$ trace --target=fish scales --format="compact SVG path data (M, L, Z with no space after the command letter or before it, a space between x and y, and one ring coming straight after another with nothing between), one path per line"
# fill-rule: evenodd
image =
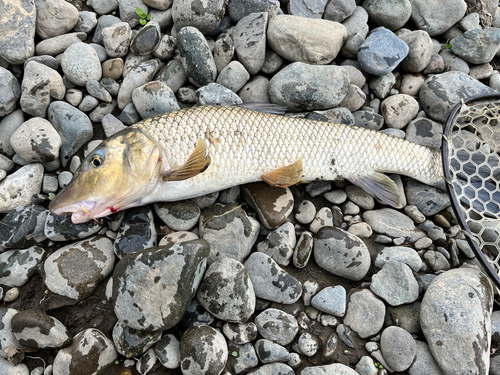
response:
M262 174L289 165L302 158L303 164L303 181L334 180L363 174L370 171L404 174L429 184L436 184L442 177L441 155L438 151L372 130L362 128L263 113L237 107L197 107L164 114L147 120L134 126L159 142L165 151L168 160L174 165L182 165L193 151L199 136L205 140L212 162L206 171L184 182L193 190L180 199L190 195L220 190L232 186L259 180Z

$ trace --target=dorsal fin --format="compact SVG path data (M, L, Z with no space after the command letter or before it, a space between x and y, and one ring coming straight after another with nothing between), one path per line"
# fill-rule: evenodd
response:
M277 187L287 187L295 184L299 182L302 178L303 170L302 158L299 158L297 161L287 166L265 173L261 177L265 182L272 186Z
M184 164L178 167L163 173L162 176L162 181L179 181L188 179L193 177L203 172L208 168L211 163L211 159L205 142L202 138L198 138L196 146L193 152Z
M352 183L360 187L369 194L381 201L383 203L391 206L395 208L401 208L402 206L398 188L395 182L386 175L379 172L372 172L365 175L352 176L346 179Z

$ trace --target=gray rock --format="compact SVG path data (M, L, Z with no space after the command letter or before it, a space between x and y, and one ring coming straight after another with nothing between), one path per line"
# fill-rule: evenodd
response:
M141 330L163 330L171 328L179 322L186 311L198 287L205 270L209 247L205 240L195 240L176 244L170 247L155 247L126 256L116 265L113 277L113 297L115 304L114 308L117 317L129 327ZM147 290L147 293L137 293L138 290ZM143 309L139 306L148 306L148 309ZM157 313L161 310L165 313Z
M392 326L386 328L382 333L380 343L381 350L384 358L392 369L399 372L407 370L412 364L415 358L417 349L415 340L408 332L401 328L396 326Z
M88 116L76 108L62 101L56 101L51 104L48 109L48 119L61 136L62 141L63 140L59 153L62 165L66 166L73 155L85 144L93 138L93 129L92 124Z
M0 116L5 116L9 114L15 110L17 101L21 95L21 86L18 81L12 73L6 69L0 67Z
M246 322L254 312L256 300L253 286L250 280L247 272L243 265L238 261L230 258L223 258L216 261L209 266L198 289L196 298L201 305L217 318L227 322L238 323Z
M289 352L286 348L269 340L265 339L259 339L254 343L255 350L259 358L260 362L264 363L264 364L268 363L281 362L286 362L290 359Z
M425 252L424 256L424 260L431 270L435 272L442 271L446 271L450 269L450 265L448 261L444 255L439 252L431 250Z
M416 341L416 355L413 364L409 367L408 372L409 375L442 375L442 372L432 355L432 354L427 343L420 341Z
M24 68L31 61L35 61L39 63L43 64L55 70L59 69L59 64L57 59L52 56L47 55L43 55L41 56L34 56L27 59L24 63Z
M44 207L32 204L25 206L20 206L15 208L6 215L0 222L0 252L4 249L24 249L37 244L45 240L45 236L43 232L44 223L46 219L48 212Z
M451 51L468 62L474 64L482 64L490 62L498 51L500 47L500 29L494 28L487 29L478 29L467 31L461 36L452 39L449 44L452 44Z
M369 87L374 93L377 98L382 99L388 96L389 93L395 84L397 80L392 72L378 77L371 78L369 83Z
M237 61L232 61L222 69L216 81L216 83L220 84L225 87L236 93L245 85L250 78L250 75L243 65Z
M450 50L448 49L443 49L439 54L443 60L444 66L442 71L437 73L442 73L444 70L449 72L454 71L461 72L468 75L470 71L469 64L463 59L459 57Z
M73 343L69 346L58 351L53 363L53 374L70 375L72 369L81 366L81 363L88 363L85 369L91 373L95 373L114 362L118 356L112 341L107 338L102 332L96 329L90 328L77 334L73 339Z
M345 315L346 305L346 292L345 288L339 285L334 287L327 287L323 289L317 294L313 297L311 301L311 305L317 309L324 312L338 317L342 317Z
M339 105L347 109L352 112L358 110L364 105L366 100L366 96L362 90L358 86L350 84L348 88L347 92L344 98Z
M327 207L322 207L316 214L314 219L311 223L309 227L309 230L313 233L317 233L321 228L325 227L329 227L334 225L334 217L331 209Z
M132 101L137 111L141 116L144 119L156 116L168 112L180 109L180 108L174 93L167 84L160 81L152 81L134 89L132 93Z
M41 247L35 246L29 247L31 248L20 250L12 250L6 251L0 254L0 283L12 287L17 287L22 286L27 282L29 278L35 271L38 264L40 263L45 252Z
M413 249L409 247L399 246L394 246L392 247L386 247L382 249L377 256L375 263L375 267L381 268L390 260L398 261L407 265L415 272L417 272L421 269L422 265L422 260L417 252Z
M437 188L432 187L412 179L408 179L405 184L405 193L407 197L408 204L416 206L421 213L427 216L433 216L447 207L451 204L448 194Z
M337 22L343 22L344 20L352 15L356 7L356 0L332 0L327 3L323 16L324 19Z
M17 2L2 2L2 12L0 12L0 35L2 35L0 42L0 57L11 64L21 64L27 59L34 55L35 50L34 39L35 41L36 9L34 0L23 3Z
M179 231L177 232L171 233L167 235L161 239L158 246L170 246L175 244L178 243L199 239L199 237L193 233L191 232L183 231Z
M332 66L310 65L300 62L296 62L291 64L276 74L270 81L270 87L269 94L272 102L278 104L286 106L288 109L297 111L304 110L327 109L338 105L342 100L347 92L349 83L349 77L345 70L337 66Z
M425 236L425 233L416 228L413 221L407 216L396 210L389 208L385 208L379 210L367 211L363 214L363 218L372 228L376 232L395 238L403 237L408 241L412 243Z
M89 221L85 223L75 224L72 223L70 215L64 215L62 216L49 213L45 222L44 233L47 238L53 241L64 241L82 239L98 232L102 228L102 224L93 221ZM64 173L63 171L59 176Z
M86 95L82 100L79 106L78 107L79 110L83 112L89 112L91 111L99 105L99 100L91 95Z
M335 108L330 110L322 111L315 111L310 113L307 118L316 120L329 122L334 123L338 123L348 125L354 125L355 121L353 114L348 110L344 108Z
M86 88L88 93L98 99L102 101L110 103L112 102L112 98L109 92L97 81L93 79L89 79L86 83Z
M269 90L269 80L265 77L258 75L246 84L245 84L238 94L241 99L244 103L270 103Z
M443 72L445 68L445 64L442 56L436 53L432 53L430 61L426 68L424 69L423 74L428 74L432 73L434 74L438 74Z
M238 56L239 61L243 64L250 74L255 74L260 71L264 63L266 46L266 32L268 21L268 12L261 12L259 13L253 13L241 19L234 28L233 35L235 50Z
M50 316L39 310L32 309L21 311L14 315L11 321L12 331L18 342L22 345L37 349L65 347L71 344L72 340L66 327L58 320Z
M261 222L267 229L275 229L283 223L291 213L293 209L294 201L293 195L289 188L273 187L263 182L258 182L244 185L241 191L244 198L249 205L255 209L259 216Z
M167 60L174 56L177 49L177 38L170 35L164 35L159 42L157 46L152 53L154 56L164 60Z
M18 349L22 349L23 347L17 340L14 335L11 328L11 323L13 316L18 313L18 310L10 308L0 307L0 345L0 358L7 358L8 356L5 350L10 347L12 347L17 350ZM0 364L0 370L2 367ZM26 371L26 375L29 373Z
M215 42L213 52L214 59L217 69L219 73L230 63L234 55L235 50L234 41L230 36L226 34Z
M227 0L220 0L209 2L204 2L197 0L177 0L173 2L172 13L172 17L176 28L179 30L186 26L194 27L198 29L201 33L205 34L215 30L220 23L225 12L225 8L227 4Z
M66 91L65 100L72 105L76 107L80 104L83 98L83 94L81 90L73 88Z
M195 326L190 328L185 332L180 341L180 362L183 374L188 375L196 375L201 373L212 374L220 374L223 370L226 364L228 357L228 351L226 342L223 335L217 330L208 326Z
M368 0L362 4L369 16L371 21L375 22L378 26L383 26L393 31L399 29L405 25L410 18L412 9L410 0L407 0L395 2L388 0L376 1L378 0Z
M416 73L410 74L406 73L401 76L401 83L399 89L399 93L408 95L413 96L418 96L419 91L425 80L425 78L422 74Z
M419 108L418 102L411 96L404 94L395 94L397 95L392 95L382 101L380 109L385 121L385 124L390 128L402 129L417 115Z
M398 306L387 306L386 325L392 325L397 326L407 331L408 333L417 335L421 334L420 321L420 311L421 303L417 301L410 304L406 304Z
M411 20L415 23L418 29L426 31L431 37L434 36L439 35L451 28L456 23L462 19L465 14L467 6L465 0L454 0L446 2L446 12L443 12L443 2L441 1L430 3L424 0L411 1L412 9Z
M491 313L493 305L493 290L490 282L486 276L475 269L462 267L448 271L436 277L425 293L421 306L420 324L434 358L444 373L461 373L465 372L478 373L487 373L489 361L489 342Z
M283 346L290 344L294 339L299 329L298 323L294 316L278 309L272 308L268 308L255 317L255 324L259 332L263 338Z
M171 90L175 93L184 85L188 78L185 72L181 62L179 60L173 59L166 64L157 74L155 77L155 81L160 81L164 83L169 86Z
M140 0L122 0L118 2L119 8L119 12L121 20L128 23L132 29L139 24L139 18L136 9L139 7L145 15L149 14L149 8Z
M170 8L172 6L173 0L147 0L143 3L150 7L160 10L166 10Z
M45 117L47 109L48 108L52 97L59 100L64 98L66 91L63 81L58 72L42 64L32 61L26 65L24 72L24 77L22 83L22 92L20 101L21 109L27 113L37 117Z
M155 60L149 60L144 62L133 68L131 72L125 77L118 93L117 104L119 109L124 109L126 105L132 102L133 91L137 88L145 84L150 81L153 77L158 67L158 62Z
M346 27L348 36L351 36L359 32L365 39L368 32L368 27L367 22L369 17L368 14L364 8L360 6L356 6L352 14L346 19L341 23Z
M112 335L114 345L118 353L128 358L140 356L160 340L162 333L161 331L144 331L136 330L126 326L122 321L118 321L113 328Z
M43 165L39 163L35 163L26 165L15 172L9 175L0 181L0 213L8 213L17 207L30 205L32 196L40 193L43 179Z
M433 44L428 32L421 30L417 30L413 31L405 30L397 33L396 35L408 45L409 49L409 53L401 63L401 67L408 72L416 73L424 70L428 65L430 63L433 52Z
M110 13L117 9L118 9L118 1L116 0L88 0L86 4L96 11L97 14L101 15Z
M304 368L301 374L304 375L321 375L325 374L346 375L359 375L356 371L345 365L340 363L336 363L332 364L319 366L308 367Z
M75 31L80 32L90 33L96 26L97 24L97 17L96 13L88 11L81 11L80 10L78 19L76 24L74 28Z
M358 54L358 60L364 72L377 76L381 76L393 71L402 60L408 55L409 49L408 45L389 30L381 27L372 31L372 32L363 43L359 49Z
M302 224L307 224L311 223L314 219L316 215L316 209L314 205L311 201L307 200L303 200L297 208L296 210L295 217L298 222Z
M179 367L180 363L180 343L178 339L172 334L166 334L155 344L154 349L156 355L161 364L165 367L169 369L174 369Z
M160 42L161 38L161 30L158 22L150 21L134 36L130 43L130 48L131 52L137 55L141 56L150 54L156 49Z
M336 57L347 37L347 32L345 27L340 23L319 19L312 19L290 15L280 15L272 18L269 22L268 31L268 40L269 44L274 51L284 58L293 62L302 62L312 64L328 64Z
M217 72L217 68L210 48L205 38L201 32L192 26L186 26L179 31L177 36L178 40L178 49L180 53L182 65L188 77L189 81L198 87L204 86L216 80Z
M200 208L195 204L187 199L183 201L173 202L159 202L154 204L154 209L157 214L169 228L175 231L187 231L192 229L197 224L198 224L201 212Z
M252 322L246 323L225 323L222 329L224 334L228 339L231 342L238 345L241 345L249 343L254 340L258 334L258 330L256 324Z
M23 123L11 136L11 144L17 155L27 162L40 162L42 163L54 161L59 155L59 151L62 143L61 137L49 121L39 117L35 117Z
M246 212L238 205L234 203L227 205L216 204L203 212L200 218L200 224L199 228L200 236L210 244L210 254L208 258L208 263L227 257L243 262L248 256L258 236L260 227L259 223L254 219L247 216Z
M128 210L122 222L113 245L115 254L121 259L128 254L130 254L156 246L156 240L157 234L151 209L147 206L139 207Z
M327 0L290 0L288 4L288 10L290 14L297 16L313 19L321 19L325 9L325 7L328 2Z
M339 276L356 281L363 279L369 270L370 264L370 257L368 249L361 239L339 228L333 227L324 227L317 232L314 248L314 257L317 264L325 270Z
M109 57L121 57L127 55L132 37L133 34L130 25L126 22L118 22L111 25L102 29L102 41Z
M265 56L264 63L261 69L263 73L269 74L273 74L277 72L282 65L283 63L283 58L275 52L272 50L267 50Z
M266 12L269 14L269 19L277 15L280 7L279 1L273 0L232 0L228 2L227 11L232 20L236 23L243 18L253 13Z
M98 18L98 22L93 34L92 42L98 44L103 45L103 29L113 25L121 22L120 18L116 17L112 15L103 15ZM112 0L108 2L111 4L117 0ZM116 1L116 7L118 7L118 3ZM102 13L97 12L101 15ZM101 1L103 0L96 0ZM107 13L109 12L104 12Z
M442 124L438 123L426 118L417 118L409 123L406 130L406 135L405 139L413 143L415 143L430 147L439 148L442 142L442 136L443 128Z
M232 354L228 356L227 369L233 373L238 374L249 370L255 367L259 364L259 360L255 351L254 347L251 343L239 344L229 341L228 344L228 352Z
M354 185L348 185L345 189L345 193L349 199L349 200L365 210L371 210L375 207L375 202L374 198L359 187ZM338 204L342 204L345 199L345 195L340 194L342 199L337 200L331 203Z
M383 299L392 306L398 306L402 304L414 302L419 297L419 286L409 266L396 260L389 260L383 265L382 270L372 276L372 281L369 288L378 296Z
M91 238L68 245L61 248L50 255L44 263L45 283L48 289L54 293L68 297L77 300L83 300L89 297L95 290L102 280L112 272L115 259L112 243L108 238L100 236L96 236Z
M45 55L56 56L64 52L67 48L73 44L81 43L83 41L87 38L87 34L82 32L74 32L53 37L42 41L37 44L35 48L37 55Z
M293 253L294 248L296 244L295 229L292 223L286 221L284 224L269 233L265 241L261 242L257 245L257 251L262 252L268 255L281 266L285 267L290 263Z
M36 32L42 39L46 39L64 34L71 30L78 23L79 13L75 6L63 0L35 0L36 11Z
M360 33L358 32L353 35L349 36L343 46L341 51L343 56L347 58L353 59L357 59L357 56L359 49L365 40L365 37Z
M275 261L267 255L263 253L256 252L251 254L244 264L254 287L256 297L279 303L290 304L295 302L300 298L302 291L302 286L300 282L277 265Z
M344 320L344 324L348 325L353 330L362 338L366 338L377 334L383 326L386 309L384 303L373 294L370 290L365 289L361 291L353 293L347 306L347 311Z

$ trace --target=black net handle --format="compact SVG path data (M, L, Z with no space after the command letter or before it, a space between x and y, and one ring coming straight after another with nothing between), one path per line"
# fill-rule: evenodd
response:
M466 237L469 244L473 250L477 258L485 271L498 288L500 288L500 277L495 271L486 256L481 250L477 242L473 240L474 236L471 231L463 214L452 184L451 183L452 177L449 168L448 158L449 158L448 148L449 140L451 141L449 132L450 132L455 117L461 108L463 104L467 104L480 101L500 99L500 93L495 93L491 94L482 94L469 97L465 99L456 105L448 116L445 126L442 147L442 159L447 188L452 202L452 207L461 227L465 230Z

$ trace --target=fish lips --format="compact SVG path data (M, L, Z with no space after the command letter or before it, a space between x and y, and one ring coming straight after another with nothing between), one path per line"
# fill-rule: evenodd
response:
M70 202L68 190L65 189L62 191L50 202L49 207L50 212L56 215L71 215L72 222L76 224L85 222L91 219L89 212L92 216L92 210L96 210L97 202L88 201L76 202Z

